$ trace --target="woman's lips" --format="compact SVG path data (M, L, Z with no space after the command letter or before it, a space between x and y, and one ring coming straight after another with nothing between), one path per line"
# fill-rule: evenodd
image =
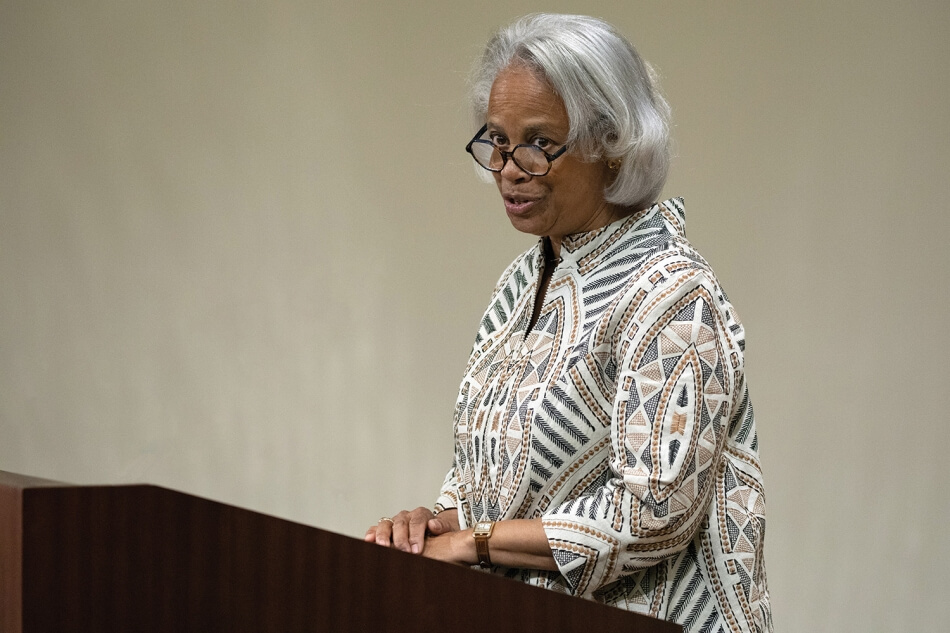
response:
M537 203L537 199L515 198L505 197L504 201L507 213L515 215L521 215L526 213Z

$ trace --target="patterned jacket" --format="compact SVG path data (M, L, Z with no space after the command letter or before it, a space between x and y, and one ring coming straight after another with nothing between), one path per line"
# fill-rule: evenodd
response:
M763 558L765 500L757 450L757 437L743 369L744 332L735 311L708 264L685 239L683 200L671 199L598 230L565 237L535 328L527 333L544 258L541 242L517 258L500 278L482 322L460 389L455 414L455 456L435 509L457 507L463 526L482 519L540 518L560 572L495 567L495 573L683 624L686 631L771 631L771 616Z

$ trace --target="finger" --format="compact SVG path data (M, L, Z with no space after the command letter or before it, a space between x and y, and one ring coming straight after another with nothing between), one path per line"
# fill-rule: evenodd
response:
M409 524L409 532L408 536L410 551L416 554L422 552L424 545L428 521L432 517L432 513L428 508L420 507L414 510L410 515Z
M364 536L364 541L369 542L374 542L376 538L376 532L377 526L371 526L366 532Z
M407 552L411 551L409 541L409 525L410 517L409 512L403 510L393 517L392 532L392 543L395 548Z
M437 535L459 530L458 518L456 513L452 511L445 511L429 520L427 526L430 533Z
M392 529L393 525L392 520L386 520L380 519L380 520L376 527L376 535L375 540L377 544L387 547L392 546Z

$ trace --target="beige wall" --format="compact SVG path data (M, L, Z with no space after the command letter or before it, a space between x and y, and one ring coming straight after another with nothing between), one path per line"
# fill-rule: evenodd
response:
M504 265L532 241L509 228L492 187L477 182L462 148L470 133L464 96L466 69L491 29L522 13L539 9L589 12L615 22L660 70L674 111L678 155L666 194L686 196L691 237L716 268L749 329L748 361L769 491L768 565L778 631L943 631L950 619L950 494L947 490L948 255L950 180L950 5L940 2L671 3L553 2L170 2L0 0L0 469L81 483L152 482L355 535L382 513L431 502L449 461L454 393L487 295Z

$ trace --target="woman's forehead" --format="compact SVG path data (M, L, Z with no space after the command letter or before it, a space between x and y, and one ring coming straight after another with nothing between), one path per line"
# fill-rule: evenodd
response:
M489 99L487 114L488 122L495 125L516 125L521 128L541 128L548 130L553 127L566 129L569 125L567 113L562 100L550 84L535 72L523 67L509 67L500 72L493 83Z

